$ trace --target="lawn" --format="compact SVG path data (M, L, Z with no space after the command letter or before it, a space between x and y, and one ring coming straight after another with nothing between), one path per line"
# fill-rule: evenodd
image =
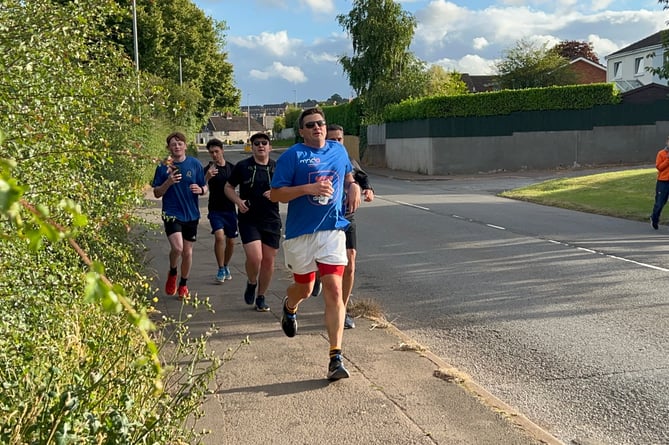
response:
M500 196L546 205L635 220L644 221L648 219L654 203L654 196L656 177L656 170L645 168L603 173L579 177L556 179L501 193Z

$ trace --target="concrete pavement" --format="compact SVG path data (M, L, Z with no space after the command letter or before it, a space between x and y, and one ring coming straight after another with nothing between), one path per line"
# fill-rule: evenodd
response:
M189 324L194 332L202 331L214 323L219 329L209 340L210 348L222 354L245 343L217 372L212 395L208 396L203 406L205 414L198 422L196 430L210 430L202 444L310 444L333 443L368 444L560 444L557 439L490 394L465 375L382 320L359 318L355 329L344 331L343 356L352 377L335 382L327 382L328 343L323 320L323 300L315 296L301 304L298 314L299 329L296 338L287 338L280 328L281 302L292 277L283 265L283 252L279 250L273 282L266 297L272 312L258 313L242 299L245 283L243 249L238 239L231 265L233 279L222 284L215 284L216 265L213 250L213 238L206 218L206 196L201 202L202 214L188 289L202 298L208 296L216 313L196 312L186 305L186 310L195 313ZM160 298L156 308L167 314L176 315L183 307L176 297L165 297L162 291L167 270L168 243L160 227L149 239L149 275L153 277ZM148 196L152 206L141 212L149 222L160 223L160 202ZM365 298L354 291L356 298Z

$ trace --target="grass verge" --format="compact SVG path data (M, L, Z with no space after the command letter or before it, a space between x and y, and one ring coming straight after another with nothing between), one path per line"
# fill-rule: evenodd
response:
M551 206L604 215L642 221L647 220L653 206L656 177L656 170L645 168L603 173L579 177L555 179L525 187L503 192L499 196Z

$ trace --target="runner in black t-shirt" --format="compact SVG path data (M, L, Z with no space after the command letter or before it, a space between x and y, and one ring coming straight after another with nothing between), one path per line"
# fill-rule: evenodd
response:
M211 233L215 235L214 249L218 267L218 271L215 278L216 282L221 283L232 278L228 265L231 259L234 249L234 240L238 235L235 204L225 195L225 185L235 165L225 160L224 155L223 143L215 138L208 141L207 149L212 159L204 169L206 179L209 187L210 193L208 204L208 216L212 229Z
M252 156L237 163L225 187L226 196L237 205L239 231L246 256L247 285L244 295L245 302L250 305L255 303L256 310L263 312L271 310L265 301L265 295L273 275L275 257L280 245L281 233L281 222L278 203L270 202L269 197L271 180L276 164L269 156L272 147L268 135L256 132L251 138Z

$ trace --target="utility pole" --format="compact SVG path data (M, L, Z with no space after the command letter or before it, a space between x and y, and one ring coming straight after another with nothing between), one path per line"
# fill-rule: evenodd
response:
M250 131L251 133L250 126L250 93L247 93L247 130L248 134L247 138L251 139L250 138Z

